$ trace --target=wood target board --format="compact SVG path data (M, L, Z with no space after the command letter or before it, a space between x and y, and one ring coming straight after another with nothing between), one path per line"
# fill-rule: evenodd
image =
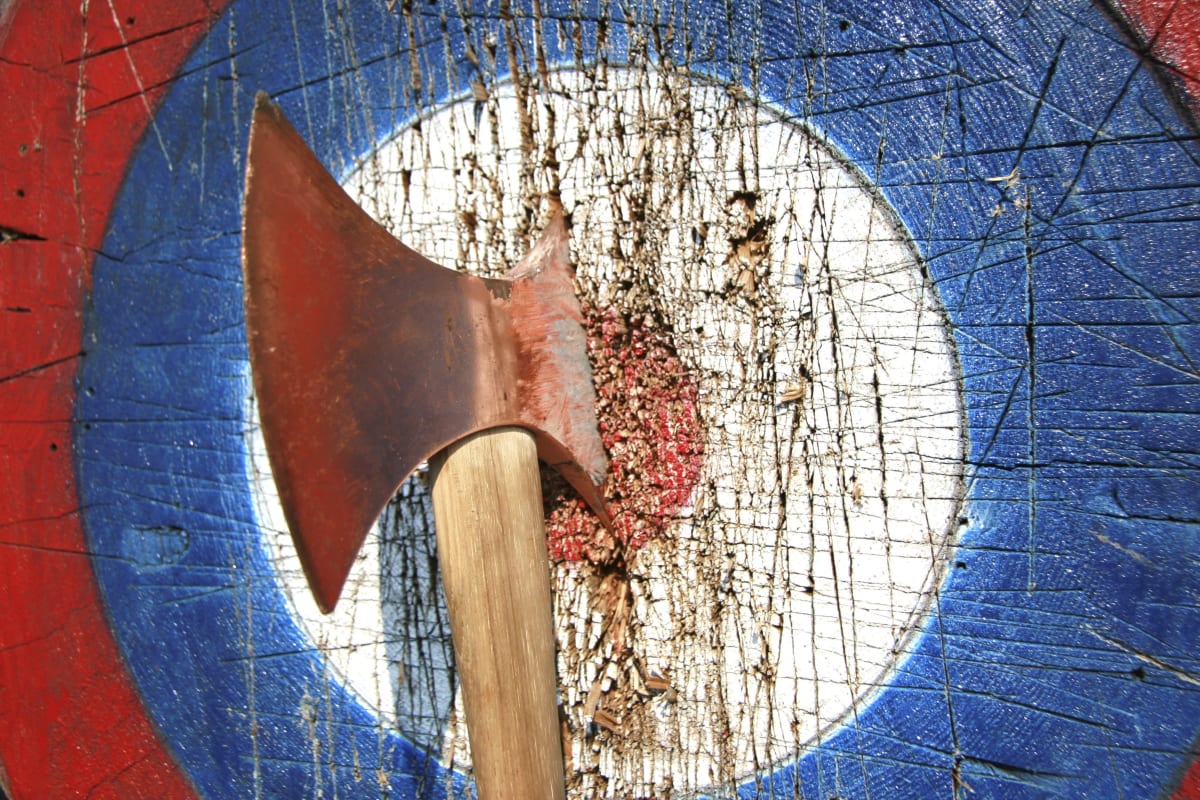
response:
M113 1L66 9L33 2L0 4L0 68L5 89L0 231L3 620L0 624L0 764L11 797L467 797L471 775L422 479L404 485L368 541L335 616L316 614L277 516L260 444L245 347L239 235L247 123L256 91L267 90L346 188L405 242L457 269L496 274L523 254L554 195L570 214L572 252L588 323L617 525L607 534L548 486L564 743L572 797L1194 797L1200 711L1196 332L1200 178L1195 113L1199 13L1193 4L685 3L303 3L157 4Z

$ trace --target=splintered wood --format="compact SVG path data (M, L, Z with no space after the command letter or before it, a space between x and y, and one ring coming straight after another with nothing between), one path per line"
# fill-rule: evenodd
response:
M597 386L597 414L601 438L610 462L605 488L606 503L613 518L612 530L605 529L594 514L550 468L543 467L543 485L547 506L550 555L558 561L583 561L599 567L623 568L627 558L653 538L663 535L689 500L696 485L703 454L703 440L699 426L697 385L677 356L669 330L664 330L649 312L632 314L613 307L602 310L585 308L585 323L589 336L589 354Z
M526 50L469 53L480 73L471 95L425 116L347 170L344 186L404 242L441 263L493 276L517 262L537 233L553 196L570 214L572 256L589 325L601 425L614 469L609 488L617 525L607 533L558 487L548 487L560 688L570 795L651 799L727 785L792 758L861 706L902 659L941 574L958 519L963 444L958 369L944 319L907 233L866 181L810 128L663 57L631 27L628 64L589 61L552 71ZM354 689L380 709L382 717L456 767L470 764L460 712L456 712L448 626L439 600L427 494L418 476L397 495L351 583L383 605L373 621L348 588L347 620L309 618L310 630ZM568 44L577 32L565 22L559 31Z

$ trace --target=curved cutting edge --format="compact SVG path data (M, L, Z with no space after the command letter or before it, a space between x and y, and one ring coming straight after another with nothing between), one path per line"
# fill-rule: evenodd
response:
M359 208L330 175L277 108L260 93L250 136L243 230L246 326L263 434L283 509L318 606L327 612L334 607L364 536L401 483L427 458L466 435L495 426L518 425L535 431L540 458L555 466L608 525L601 489L606 463L595 418L595 399L579 305L573 290L565 227L560 214L507 281L481 279L443 268L403 245Z

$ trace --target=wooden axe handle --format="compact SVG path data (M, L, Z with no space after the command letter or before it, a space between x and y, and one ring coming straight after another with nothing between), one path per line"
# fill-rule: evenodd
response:
M461 681L475 779L480 800L563 800L565 793L561 734L557 706L557 687L548 560L536 449L533 435L521 428L500 428L477 433L452 445L431 462L433 478L432 495L442 576L448 607L458 673Z

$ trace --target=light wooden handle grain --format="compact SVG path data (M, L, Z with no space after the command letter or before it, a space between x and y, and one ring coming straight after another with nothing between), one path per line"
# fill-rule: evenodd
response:
M475 434L448 448L431 463L433 478L432 494L440 563L464 705L479 800L563 800L565 793L561 736L557 708L557 686L548 561L536 450L532 434L520 428L499 428Z

